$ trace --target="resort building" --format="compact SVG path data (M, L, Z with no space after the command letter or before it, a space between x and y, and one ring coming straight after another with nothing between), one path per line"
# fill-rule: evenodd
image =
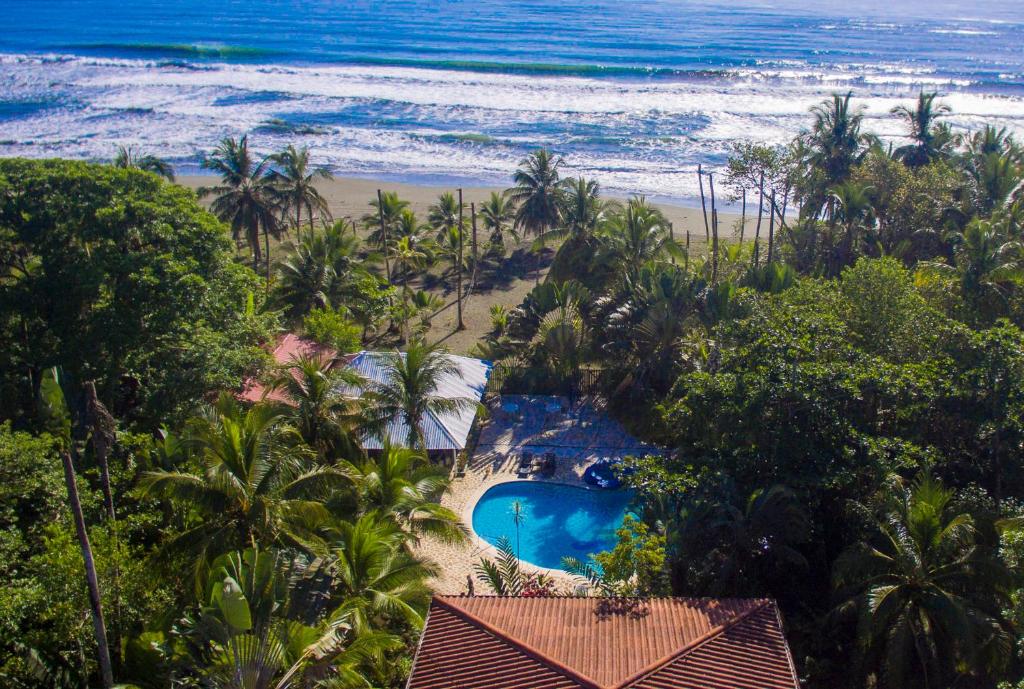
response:
M636 600L565 597L434 596L406 689L799 689L799 685L775 602L762 599L705 599L665 598Z
M477 407L483 397L492 369L490 362L468 357L448 354L448 357L458 370L455 374L443 376L434 395L451 399L463 399L472 402L455 411L437 414L428 412L421 423L427 450L431 455L453 459L465 448L477 411ZM344 392L356 396L363 394L364 390L386 382L386 362L395 353L363 351L353 354L342 355L330 348L289 333L279 339L272 353L276 366L284 366L300 356L322 356L334 362L334 366L345 366L359 374L367 383L364 389L351 389ZM369 451L382 450L385 439L395 445L407 445L410 431L404 419L396 417L389 422L383 433L363 438L363 448ZM259 378L247 380L238 398L251 404L263 400L285 401L279 392L269 390Z

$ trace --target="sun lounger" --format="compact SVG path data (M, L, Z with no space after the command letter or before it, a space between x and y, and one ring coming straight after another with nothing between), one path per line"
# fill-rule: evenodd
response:
M517 472L518 478L525 478L530 474L533 468L533 456L532 452L523 452L518 467Z

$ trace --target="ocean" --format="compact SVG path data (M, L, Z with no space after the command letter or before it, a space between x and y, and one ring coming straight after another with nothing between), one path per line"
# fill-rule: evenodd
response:
M594 176L611 192L686 202L696 193L696 166L722 167L733 141L786 142L810 123L809 108L835 92L851 90L867 112L866 128L898 144L904 127L888 113L895 104L909 104L921 89L938 91L955 112L948 120L960 131L991 123L1024 134L1024 9L1020 0L965 3L945 0L821 0L817 2L725 0L531 0L364 1L304 0L94 0L0 0L0 156L111 159L118 144L133 144L173 162L181 173L197 172L201 155L223 137L246 134L261 153L290 143L310 145L316 160L342 175L427 184L505 185L520 158L537 147L546 146L565 156L567 173Z

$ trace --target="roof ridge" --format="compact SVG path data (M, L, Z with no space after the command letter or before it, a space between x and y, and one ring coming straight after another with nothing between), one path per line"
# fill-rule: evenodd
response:
M454 445L458 445L458 442L453 433L443 421L439 415L432 410L428 409L427 413L437 424L448 439Z
M581 684L588 689L616 689L612 687L606 687L576 670L549 656L521 640L513 638L498 628L466 610L439 596L434 596L433 600L446 609L511 645L520 649L537 660ZM506 596L493 596L497 598L513 598ZM458 598L456 595L448 598Z
M755 613L760 611L773 603L770 599L760 599L758 603L730 620L710 630L685 646L657 660L609 689L623 689L638 682L676 660L689 654L742 622Z

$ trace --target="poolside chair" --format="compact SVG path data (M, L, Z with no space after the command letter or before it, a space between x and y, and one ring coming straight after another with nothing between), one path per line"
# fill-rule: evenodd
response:
M542 477L549 478L553 476L557 467L557 458L554 452L546 452L539 472Z
M533 456L532 452L523 452L518 467L517 472L518 478L526 478L530 473L533 467Z

